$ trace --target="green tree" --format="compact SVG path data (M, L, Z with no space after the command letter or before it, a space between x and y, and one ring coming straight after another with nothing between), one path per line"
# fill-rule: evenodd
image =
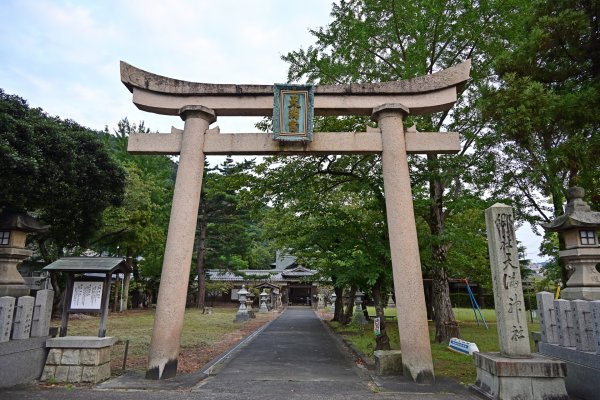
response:
M106 139L114 154L127 173L125 196L122 206L107 208L103 215L103 227L97 231L92 247L100 252L107 252L113 255L125 257L133 272L133 277L136 283L133 295L132 307L137 308L141 302L141 294L146 290L144 283L149 280L151 285L159 279L169 219L176 165L168 156L148 156L142 157L130 155L127 151L127 141L130 134L137 133L151 134L142 121L139 125L131 124L126 118L118 122L118 129ZM125 298L128 298L129 275L125 282Z
M15 95L9 95L0 89L0 190L0 206L32 213L51 225L49 235L38 238L39 248L46 261L50 262L59 257L64 249L85 246L102 223L102 213L107 207L120 205L123 199L125 175L123 170L116 161L103 141L105 134L85 128L72 121L49 116L41 108L30 108L25 100Z
M600 6L596 1L581 0L533 1L533 11L526 16L524 34L495 63L501 84L486 91L485 116L491 119L496 136L499 177L497 189L513 198L523 218L529 221L534 227L541 222L548 222L562 213L568 187L576 185L586 188L587 197L594 206L600 206L600 190L598 184L600 180L600 115L595 111L600 105ZM567 278L563 271L563 282Z
M360 289L372 295L375 301L378 315L383 317L384 298L391 285L391 264L385 217L385 203L382 191L380 164L373 161L373 156L339 157L335 156L311 157L294 157L270 157L256 167L257 180L254 189L258 204L270 204L272 208L267 215L267 231L280 248L285 248L297 256L301 262L317 270L324 281L330 280L337 295L336 311L334 319L343 323L349 323L352 315L352 304L343 314L342 301L344 292L353 299L355 290ZM359 118L343 119L324 119L318 121L316 130L323 131L342 130L364 130L364 120ZM382 334L377 340L376 347L382 349L389 347L388 339L383 323Z
M254 209L249 208L242 202L242 192L248 190L248 184L254 180L249 170L254 166L254 161L245 160L236 164L231 157L227 157L222 164L211 169L206 162L198 218L197 230L196 273L198 280L198 290L196 302L198 308L203 308L206 294L206 267L238 271L242 269L262 269L269 264L274 252L268 241L264 241L260 219L261 205Z
M334 4L331 15L335 19L325 27L310 31L316 38L316 45L289 53L282 58L289 63L288 79L294 81L305 78L319 84L391 81L429 74L452 66L466 59L473 59L472 77L454 109L425 118L409 118L408 124L416 123L421 131L438 131L443 129L461 132L463 146L458 156L445 156L431 155L413 158L413 186L416 195L423 195L429 204L419 215L429 228L430 268L434 284L434 314L437 341L447 341L454 332L445 328L455 324L449 297L448 280L449 268L448 259L454 243L446 231L448 222L454 212L460 212L464 194L470 190L477 196L483 192L492 178L491 158L487 151L493 143L478 108L480 88L489 85L492 77L491 62L504 47L511 37L518 33L519 20L527 5L520 1L440 1L384 2L368 0L349 0ZM379 163L379 157L372 157L370 162Z

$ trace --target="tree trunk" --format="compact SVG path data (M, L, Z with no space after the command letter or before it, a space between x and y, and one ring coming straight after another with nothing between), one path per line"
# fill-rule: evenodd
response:
M389 338L387 334L386 327L386 323L384 311L384 307L387 302L387 296L382 292L383 278L380 274L372 289L374 302L376 313L376 317L380 318L380 335L376 337L376 343L375 350L390 350Z
M341 322L345 325L349 324L352 320L353 313L354 309L354 300L357 289L357 287L352 285L348 294L349 295L349 299L348 304L344 312L342 321Z
M425 292L426 308L427 316L428 320L433 320L434 318L434 314L432 297L432 291L433 283L429 284L425 284L424 286Z
M449 295L449 289L447 273L444 267L440 266L433 270L434 275L433 280L433 306L435 310L435 323L436 329L435 340L439 343L446 343L453 337L460 337L459 327L454 317Z
M135 288L132 294L132 309L137 309L143 306L143 293L141 285L141 281L139 273L139 268L137 262L132 262L133 276L134 282L136 283Z
M197 308L204 309L205 305L206 283L205 266L205 248L206 236L208 224L208 218L203 214L200 226L200 234L198 242L197 253L197 263L196 268L198 279L197 307Z
M117 308L118 301L119 295L119 275L120 274L116 273L116 277L114 285L114 294L113 299L112 312L116 312Z
M337 322L343 323L343 288L335 287L334 288L334 292L336 295L335 307L334 316L332 320L335 321L339 321Z
M66 288L60 283L59 274L61 273L52 272L50 276L52 287L55 293L53 300L53 310L52 315L59 318L62 314L63 307L65 299L66 292ZM64 282L64 278L62 281Z
M124 279L124 287L122 295L123 300L120 305L120 313L128 309L129 288L130 284L131 277L131 273L126 273ZM129 270L132 270L132 252L128 249L127 253L126 262Z
M369 300L369 296L367 291L364 291L364 294L362 306L363 315L365 318L365 320L370 322L371 321L371 317L369 315L368 311L367 304Z
M429 217L427 220L430 230L431 235L435 238L432 248L432 257L433 261L432 270L432 300L434 319L436 330L435 338L438 343L447 342L452 337L460 337L459 329L454 317L449 294L448 276L445 264L447 259L447 255L450 245L440 241L444 234L445 222L445 215L443 206L444 185L440 178L434 177L429 180L429 193L431 202L429 208ZM437 163L438 159L438 155L428 155L428 168L431 173L439 170Z
M478 284L477 289L477 293L478 305L479 305L481 309L484 309L486 307L485 302L484 291L482 286L480 285L482 284Z
M555 219L560 216L564 213L563 208L563 195L561 191L557 190L552 194L553 208L553 213ZM559 257L558 262L561 272L561 276L562 288L565 288L568 280L573 271L570 271L563 258ZM566 245L562 235L558 234L559 247L559 251L562 251L566 249Z

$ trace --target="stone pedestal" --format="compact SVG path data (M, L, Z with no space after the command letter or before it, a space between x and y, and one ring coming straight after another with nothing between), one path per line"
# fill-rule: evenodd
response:
M10 246L6 247L0 247L0 297L7 296L18 297L30 295L30 290L23 278L17 270L17 264L32 254L32 251L27 249L21 248L14 246Z
M375 370L378 375L402 375L403 371L402 360L402 354L401 350L378 350L374 351L375 365Z
M58 382L77 383L81 382L90 383L98 383L110 378L111 373L110 360L111 350L113 345L117 339L113 337L106 337L69 336L49 339L45 343L49 351L45 366L40 381L47 381L52 380Z
M566 375L566 366L564 362L554 360L538 355L534 355L529 358L518 359L505 357L497 353L474 353L474 359L477 370L477 379L475 384L470 386L470 389L490 399L507 400L517 399L522 400L568 400L564 379Z
M600 287L568 287L561 290L561 298L568 300L574 300L578 299L592 301L596 300L600 300Z

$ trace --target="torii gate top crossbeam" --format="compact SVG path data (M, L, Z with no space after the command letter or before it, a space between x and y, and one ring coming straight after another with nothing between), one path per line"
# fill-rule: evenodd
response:
M219 116L271 116L273 112L273 85L250 85L198 83L174 79L154 74L137 68L121 61L121 81L133 94L133 102L139 109L163 115L178 115L182 107L197 104L210 108ZM457 92L469 78L471 62L468 60L458 65L433 74L406 80L378 83L326 85L315 85L315 115L370 115L375 107L388 103L400 103L407 107L413 115L426 114L450 109L457 99Z

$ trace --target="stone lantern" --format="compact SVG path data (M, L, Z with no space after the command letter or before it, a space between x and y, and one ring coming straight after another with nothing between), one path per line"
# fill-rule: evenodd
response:
M324 309L325 307L325 296L323 293L319 293L318 296L318 300L317 309Z
M5 296L19 297L29 295L30 291L23 278L17 270L17 264L32 255L32 251L26 248L26 238L28 233L40 233L47 232L49 227L41 224L38 220L24 213L19 213L4 211L0 213L0 297Z
M362 306L364 293L360 291L355 292L355 298L354 302L355 306L353 316L353 321L360 324L363 324L367 322L364 315Z
M337 297L337 296L334 292L331 296L331 312L334 312L335 314L335 305Z
M247 296L249 292L245 289L245 285L242 285L242 289L237 292L240 304L240 306L236 314L236 316L234 322L244 322L249 320L249 315L246 308L246 302Z
M263 291L259 294L260 298L259 314L260 313L268 313L268 310L266 302L269 295L268 292L267 294L264 288Z
M396 305L393 298L393 293L390 292L388 295L387 307L390 308L395 308L396 306Z
M568 300L580 299L585 300L600 300L600 273L598 269L600 262L600 249L597 232L600 227L600 212L591 211L590 205L583 201L584 189L576 186L568 189L566 213L547 224L543 225L544 229L551 232L559 232L564 240L565 250L560 251L559 255L568 270L572 272L565 289L561 291L561 298Z

